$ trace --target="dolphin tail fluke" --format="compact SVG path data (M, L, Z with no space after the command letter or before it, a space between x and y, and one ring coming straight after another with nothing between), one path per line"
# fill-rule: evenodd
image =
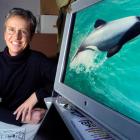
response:
M122 47L123 46L116 45L116 46L110 49L107 54L107 57L110 57L116 54Z

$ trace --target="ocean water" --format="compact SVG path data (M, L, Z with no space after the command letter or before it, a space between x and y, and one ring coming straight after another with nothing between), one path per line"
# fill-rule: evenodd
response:
M89 49L80 53L79 55L74 58L77 50L85 39L91 32L95 30L94 25L97 19L101 19L105 21L105 22L109 22L118 19L130 16L140 16L140 0L131 1L133 0L105 0L97 4L89 7L79 12L76 16L76 18L72 37L71 46L68 62L66 70L66 76L64 82L69 86L79 91L83 94L111 108L116 111L121 113L136 121L140 122L140 36L138 36L124 44L119 52L113 56L109 58L106 57L107 53L106 51L99 51L95 45L94 51ZM114 31L110 30L109 34Z

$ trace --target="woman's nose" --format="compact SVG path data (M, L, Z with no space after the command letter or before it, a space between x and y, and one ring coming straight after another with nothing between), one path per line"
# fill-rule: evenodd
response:
M22 34L20 30L17 30L15 33L14 37L18 40L20 40L22 38Z

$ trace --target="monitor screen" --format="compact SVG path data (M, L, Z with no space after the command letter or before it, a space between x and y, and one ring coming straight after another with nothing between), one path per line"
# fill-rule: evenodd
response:
M139 5L140 1L126 1L104 0L99 2L91 0L83 1L82 0L73 4L71 12L67 14L66 22L64 32L64 36L62 42L61 51L55 83L55 90L61 95L69 100L80 109L92 117L96 119L108 127L115 130L119 133L127 138L133 139L136 135L140 135L138 131L140 131L140 83L139 85L140 77L140 65L139 61L140 57L139 53L140 49L139 45L140 43L140 20L139 13L140 9ZM116 125L117 120L122 125Z

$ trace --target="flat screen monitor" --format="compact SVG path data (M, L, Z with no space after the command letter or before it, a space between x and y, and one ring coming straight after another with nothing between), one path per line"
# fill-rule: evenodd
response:
M124 137L124 138L133 140L140 139L140 35L140 0L132 1L128 0L122 1L112 0L80 0L73 3L67 14L66 19L60 54L57 71L54 88L56 92L68 100L81 110L98 121L116 134Z

